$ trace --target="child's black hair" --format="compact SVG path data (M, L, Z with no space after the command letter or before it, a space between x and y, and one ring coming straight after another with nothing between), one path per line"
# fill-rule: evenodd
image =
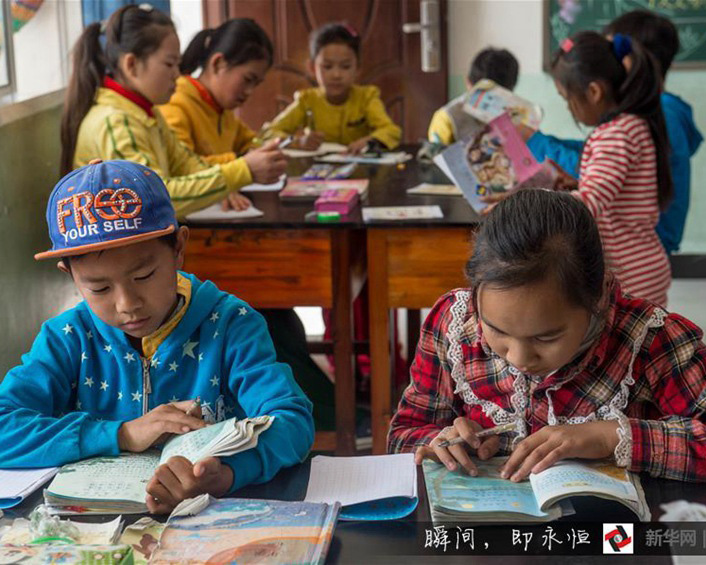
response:
M514 90L518 79L519 65L517 60L511 52L505 49L497 49L489 47L479 52L472 61L467 78L470 83L474 84L480 80L484 79L488 79L492 80L499 85L509 90Z
M222 53L229 66L236 66L244 64L252 60L263 60L267 62L268 67L272 65L273 59L273 47L269 38L262 28L253 20L249 18L237 18L227 21L217 28L201 30L191 41L183 54L180 69L183 74L190 74L199 68L204 68L212 54Z
M566 90L568 95L584 101L586 90L591 82L601 82L607 90L607 94L617 104L615 110L600 118L600 123L604 123L623 113L637 115L647 121L655 146L657 164L658 202L662 211L667 207L673 195L673 185L669 163L670 148L660 99L661 93L661 76L658 62L637 40L630 40L630 71L626 70L622 57L617 56L615 43L597 32L585 31L573 35L555 54L551 66L553 78Z
M178 238L178 230L156 238L156 240L163 243L172 249L175 249L177 244ZM86 254L80 254L82 255L66 256L61 258L61 261L67 269L71 272L71 262L84 256ZM101 253L103 251L97 251L97 253Z
M174 25L169 16L153 8L134 5L127 5L114 12L107 21L103 32L101 22L93 23L86 27L73 48L72 63L73 70L67 87L65 104L61 124L61 141L62 145L61 166L61 175L65 175L73 169L73 161L80 125L93 104L96 91L101 85L105 75L116 75L119 71L118 64L121 54L132 53L140 59L144 59L159 49L165 37L170 33L175 33ZM100 37L105 34L105 49L101 45Z
M603 250L596 222L586 206L568 193L536 189L524 189L500 202L489 214L476 235L473 254L466 267L466 272L475 293L482 283L501 289L515 288L544 280L553 275L571 303L598 315L605 271Z
M639 41L659 62L663 80L680 48L678 30L671 20L656 13L648 10L634 10L621 15L606 26L603 31L604 35L613 35L621 33Z
M361 41L358 32L349 24L342 22L324 24L312 32L309 39L309 45L310 57L312 61L314 60L321 49L327 45L337 43L347 45L355 54L358 60L360 57L360 45Z

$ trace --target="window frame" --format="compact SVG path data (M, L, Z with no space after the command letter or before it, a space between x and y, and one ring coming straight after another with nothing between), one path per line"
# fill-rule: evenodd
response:
M8 95L14 94L16 87L15 66L13 42L13 33L11 27L11 21L10 0L0 0L1 3L0 8L3 17L2 21L3 35L5 42L4 48L5 52L3 55L5 59L7 71L7 84L0 86L0 98L4 98Z

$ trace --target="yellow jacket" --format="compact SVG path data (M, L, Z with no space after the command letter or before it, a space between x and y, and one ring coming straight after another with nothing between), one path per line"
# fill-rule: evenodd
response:
M389 150L397 147L401 138L401 128L393 122L387 113L380 97L380 90L375 86L367 86L353 85L348 98L344 104L334 105L328 102L321 88L304 89L296 92L294 101L271 122L264 126L264 138L282 137L294 133L298 130L308 126L315 130L323 133L327 142L335 142L347 145L356 140L369 135L383 143ZM313 123L307 123L307 109L311 112Z
M83 166L93 159L122 159L140 163L153 169L161 176L170 195L178 217L182 218L189 213L207 206L224 198L226 194L252 182L252 177L246 163L240 159L221 165L210 165L181 143L170 129L157 109L154 109L154 117L150 117L141 107L111 89L100 87L93 105L81 123L74 158L74 167Z
M215 102L209 100L200 92L199 87L209 96L204 86L194 84L190 78L183 76L178 79L176 90L167 104L159 106L160 111L168 124L182 142L210 163L225 163L233 160L247 151L251 146L255 133L230 111L217 109Z

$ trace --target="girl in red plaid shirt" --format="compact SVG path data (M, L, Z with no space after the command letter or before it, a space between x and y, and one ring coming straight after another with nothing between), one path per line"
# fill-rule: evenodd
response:
M411 372L411 379L391 424L388 440L390 452L415 451L417 464L426 456L475 476L476 469L468 453L485 460L498 453L511 455L502 470L504 476L517 482L566 458L611 459L632 471L646 471L655 476L687 481L706 481L706 351L701 330L691 322L648 301L623 294L615 278L605 270L600 235L588 207L568 194L539 190L523 190L495 206L477 235L474 252L466 268L472 287L451 291L438 300L425 322ZM478 439L475 432L501 424L512 424L512 433ZM438 443L461 436L462 443L442 448Z

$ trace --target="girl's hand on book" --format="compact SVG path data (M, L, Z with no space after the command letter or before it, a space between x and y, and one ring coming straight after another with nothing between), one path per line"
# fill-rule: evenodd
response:
M160 405L141 417L130 421L124 422L118 430L118 440L120 449L124 451L141 452L157 444L161 443L171 434L181 434L205 427L206 423L200 418L185 413L194 403L190 400L179 402Z
M249 167L253 181L262 184L271 184L277 182L286 169L288 158L278 147L280 139L273 139L259 148L249 151L243 158Z
M188 459L180 456L174 456L158 467L146 488L146 503L149 511L154 514L168 514L183 500L207 493L216 497L224 496L230 488L233 482L233 471L229 466L224 464L216 457L207 457L192 465Z
M439 434L428 446L420 446L415 453L415 464L421 464L424 458L430 458L445 465L451 471L457 470L458 464L471 476L477 476L477 470L470 458L467 451L469 447L476 451L477 456L482 460L488 459L496 454L499 448L500 440L496 435L481 439L476 437L475 433L483 429L481 425L474 421L463 417L459 417L454 420L454 425L446 428L443 434ZM453 439L460 436L464 438L465 443L444 447L438 445L441 441Z
M324 140L324 134L321 132L309 130L308 128L295 134L295 140L292 146L298 149L313 151L318 149Z
M245 196L237 192L231 192L221 203L222 210L226 211L231 210L242 211L248 209L253 203Z
M531 473L538 473L550 467L560 460L570 458L601 459L613 456L619 440L617 432L619 425L616 420L569 425L547 426L529 436L519 443L508 460L501 469L501 475L516 482L523 480Z

